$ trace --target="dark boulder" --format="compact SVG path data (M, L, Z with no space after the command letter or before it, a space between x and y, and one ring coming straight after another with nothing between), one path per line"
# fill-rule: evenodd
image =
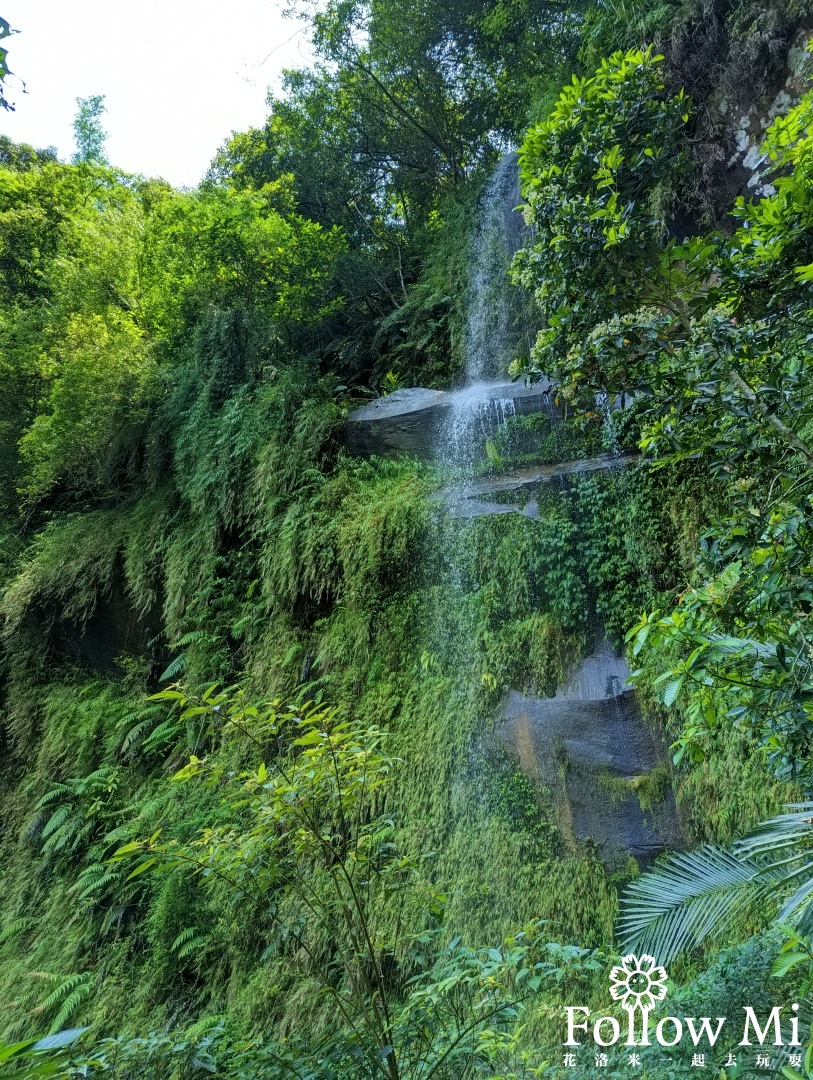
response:
M423 458L431 457L442 421L449 411L449 395L445 392L421 388L411 388L394 392L354 411L346 418L345 443L349 451L356 456L372 455L393 456L404 453Z
M504 422L514 416L543 412L558 420L559 412L552 403L547 384L502 383L475 384L449 392L418 388L400 390L376 400L350 413L346 421L345 444L352 454L359 456L369 455L392 456L403 453L426 459L444 460L444 446L455 443L456 432L462 427L477 444L481 443Z
M642 718L635 693L626 687L627 665L604 640L585 658L552 698L529 697L512 690L505 702L499 736L522 772L543 789L554 806L558 825L570 842L592 840L608 865L629 853L646 864L663 851L684 846L682 834L669 781L668 754L658 734Z

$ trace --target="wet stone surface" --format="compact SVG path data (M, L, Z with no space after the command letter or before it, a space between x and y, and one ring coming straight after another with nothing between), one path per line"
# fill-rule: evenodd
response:
M476 384L459 390L446 392L422 388L401 389L349 413L345 429L345 444L351 453L358 456L366 455L391 456L407 454L423 459L443 460L443 449L453 446L463 430L472 439L478 455L486 439L507 419L514 416L545 412L557 420L560 414L552 405L546 385L498 382Z
M394 392L354 411L347 418L345 430L345 444L351 453L358 456L368 455L393 456L403 453L423 458L429 458L438 433L449 410L448 393L422 388L412 388Z
M642 719L635 693L625 686L629 668L606 641L602 640L551 698L529 697L512 690L504 704L498 736L512 758L532 783L543 786L550 795L562 833L570 844L592 839L604 861L611 865L628 853L647 864L664 850L683 847L683 839L673 796L668 784L657 780L668 776L667 751L661 740Z
M595 457L530 467L492 477L458 483L435 494L432 500L445 503L452 517L467 518L507 513L519 513L535 519L539 517L534 494L540 487L552 483L564 486L569 476L592 472L622 468L638 460L638 455L606 453ZM499 496L510 496L512 501L499 502Z

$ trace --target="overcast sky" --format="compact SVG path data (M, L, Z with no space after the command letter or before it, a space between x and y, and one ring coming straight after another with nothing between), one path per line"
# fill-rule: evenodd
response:
M265 99L268 87L278 87L282 68L302 66L308 59L301 23L281 17L285 0L71 0L2 0L0 12L20 33L7 40L9 67L26 82L26 94L15 79L7 80L8 95L16 104L16 112L0 116L0 133L38 147L55 146L63 159L73 153L72 123L77 95L106 94L109 159L123 170L163 177L176 185L194 185L200 180L217 148L232 131L260 124L266 115Z

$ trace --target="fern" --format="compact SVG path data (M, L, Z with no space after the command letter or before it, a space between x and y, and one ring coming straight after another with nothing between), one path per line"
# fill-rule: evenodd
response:
M40 833L40 841L43 854L53 857L65 851L76 852L85 842L90 842L108 803L115 794L119 781L120 769L113 766L104 766L83 777L73 778L53 786L37 803L37 810L60 803L53 811Z
M161 682L170 680L187 670L189 662L186 652L181 652L168 666L159 678ZM186 633L171 647L175 649L180 649L190 645L198 644L204 639L205 633L201 630L194 630Z
M32 1014L48 1014L56 1008L57 1010L51 1025L51 1033L59 1030L62 1026L75 1012L92 991L93 986L91 973L75 973L65 977L46 972L30 972L31 977L57 984L44 999L31 1010Z
M84 1000L90 995L92 987L89 981L85 983L80 983L69 995L62 1004L58 1012L51 1025L51 1033L53 1034L61 1030L64 1025L75 1013Z
M180 727L178 720L174 717L170 717L162 723L158 725L144 741L142 745L144 752L151 753L161 749L178 736Z
M73 809L72 804L68 803L58 808L49 819L42 830L41 837L44 840L61 827L69 817Z
M94 864L85 868L69 891L77 893L80 900L84 900L100 892L104 892L109 886L118 884L121 879L121 871L111 870L109 864Z
M71 795L72 789L68 784L62 783L57 784L38 801L36 809L44 808L65 795Z
M170 947L170 951L176 954L179 959L181 959L200 949L205 943L204 937L200 935L195 928L186 928L180 932Z
M8 924L0 930L0 944L18 938L37 925L37 920L31 917L21 917Z
M122 728L127 725L127 729L118 746L118 752L123 756L128 756L141 745L154 725L156 716L163 714L163 709L159 706L151 706L144 709L128 713L118 725Z

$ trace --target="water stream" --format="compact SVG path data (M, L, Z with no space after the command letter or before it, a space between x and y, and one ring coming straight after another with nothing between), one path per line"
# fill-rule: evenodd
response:
M508 276L512 260L528 232L520 208L521 196L517 155L512 152L502 157L480 199L478 225L472 241L471 270L464 339L465 357L465 381L463 387L449 394L450 415L437 442L436 459L465 473L472 471L483 455L486 438L518 413L517 398L526 389L508 381L508 367L517 354L530 349L531 331L527 310L527 299L519 289L512 287Z
M581 473L615 469L632 461L611 452L597 457L514 470L497 476L482 476L488 440L520 413L547 411L553 423L557 417L541 389L511 383L506 372L512 359L529 348L531 333L524 316L528 308L520 291L510 283L509 266L527 231L517 206L520 200L516 155L503 157L482 197L478 230L473 241L471 282L466 328L466 377L464 386L447 394L435 434L432 457L447 473L450 482L436 497L447 506L448 524L439 553L446 588L456 594L438 614L437 631L475 680L480 662L473 627L455 623L454 611L465 611L479 585L472 569L482 518L516 512L533 520L526 528L550 531L552 526L540 519L541 494L553 482L566 499L567 484ZM504 700L497 726L498 740L528 779L545 791L565 838L574 845L590 838L609 864L629 852L646 861L665 848L680 845L680 833L670 790L653 795L651 777L663 772L664 753L658 737L643 721L634 692L627 687L628 667L605 635L594 614L583 613L589 628L589 652L548 697L512 690ZM565 571L565 563L550 577L557 582Z
M522 385L507 378L510 361L528 351L534 330L527 297L509 281L510 260L527 235L520 211L517 158L511 153L503 158L484 192L471 254L471 277L465 335L466 367L464 385L448 392L416 387L394 392L354 411L348 418L345 440L351 453L428 458L445 473L446 483L435 499L441 504L425 559L437 599L427 623L427 655L442 657L444 669L454 673L454 705L482 731L494 719L493 751L498 743L540 794L540 804L552 809L562 835L573 849L590 839L609 865L631 853L644 860L680 842L680 830L668 782L667 756L659 737L644 721L634 692L627 687L627 665L608 640L599 620L579 537L581 524L573 495L585 473L608 478L635 459L619 453L608 438L608 453L557 462L508 469L504 463L514 454L550 461L560 417L544 384ZM494 718L476 715L484 706L482 687L511 686ZM530 420L524 432L502 436L517 417L546 413L547 423ZM554 685L564 654L580 649L586 655ZM461 760L458 775L473 769L472 785L464 789L482 798L483 774ZM611 410L620 403L596 402L611 435ZM550 441L540 454L539 433Z
M503 156L485 189L480 201L478 226L472 244L472 268L465 333L466 381L468 386L504 379L510 362L520 347L530 348L531 330L521 292L509 289L508 274L513 256L523 243L527 230L520 210L521 196L517 156L513 151Z

